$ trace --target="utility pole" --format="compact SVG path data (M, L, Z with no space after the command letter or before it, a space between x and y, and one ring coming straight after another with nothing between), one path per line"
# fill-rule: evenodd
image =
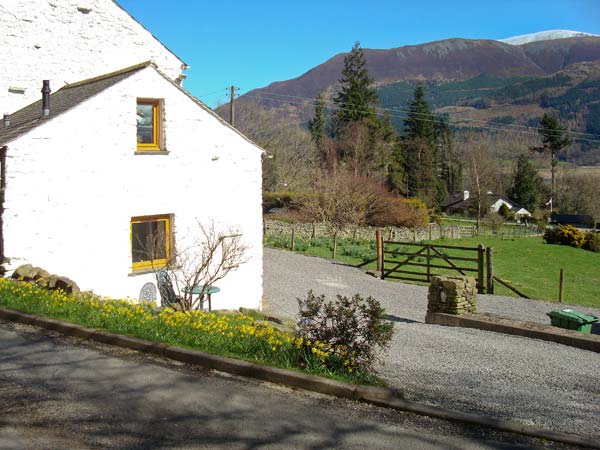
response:
M234 103L235 99L235 92L240 90L239 89L233 85L232 85L228 88L230 91L229 95L230 97L230 117L229 121L231 126L234 126L234 121L235 107Z

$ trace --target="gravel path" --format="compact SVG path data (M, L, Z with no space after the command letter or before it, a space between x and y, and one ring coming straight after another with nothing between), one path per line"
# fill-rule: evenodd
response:
M264 309L272 313L294 317L297 311L296 297L304 297L310 288L317 294L370 295L382 302L395 325L395 334L392 346L380 370L382 376L391 385L404 391L408 399L434 404L466 412L473 412L552 429L600 438L600 354L543 341L470 329L444 327L424 324L427 288L376 279L354 268L327 260L284 251L264 248ZM557 307L555 303L482 295L479 299L479 311L500 314L517 319L549 323L545 313ZM600 309L573 307L600 316Z

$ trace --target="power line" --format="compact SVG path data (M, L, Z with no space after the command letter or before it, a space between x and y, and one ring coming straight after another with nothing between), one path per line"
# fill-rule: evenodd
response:
M314 102L314 98L313 98L268 92L254 93L254 95L269 95L281 97L301 99L302 101ZM523 128L527 130L535 130L533 133L537 135L538 130L553 131L552 129L526 126L527 125L509 124L502 124L509 128L511 127L516 128ZM410 112L408 108L394 107L385 108L381 107L373 107L373 109L382 111L405 112ZM600 139L600 135L596 134L578 132L570 130L565 130L566 133L572 135L590 136ZM462 118L460 119L454 119L455 121L459 120L469 122L480 123L485 125L489 125L489 122L477 119ZM446 117L442 114L438 113L429 113L431 114L413 112L412 114L415 115ZM336 104L330 100L325 100L326 103L331 104ZM585 140L581 138L577 138L577 140Z
M449 124L459 127L466 127L470 126L461 122L470 122L483 123L486 125L476 125L477 128L481 129L504 132L510 132L535 136L539 136L538 130L556 131L550 129L519 126L527 129L513 129L506 127L490 126L488 122L475 119L453 119L449 117L447 119ZM307 101L313 101L315 100L304 97L281 94L269 93L246 93L245 97L285 103L299 103ZM377 107L373 107L374 111L387 112L390 117L401 118L407 117L410 111L406 109L400 109ZM600 139L594 139L572 136L574 134L581 134L600 138L600 135L574 132L569 130L565 130L566 133L571 135L572 139L578 141L591 142L600 144ZM433 113L429 114L412 112L413 115L426 116L422 120L428 122L436 122L435 118L431 119L428 117L437 117L446 118L445 116ZM336 105L338 108L329 108L330 110L343 109L350 112L360 110L355 108L341 107ZM269 97L267 95L273 95L283 97L295 98L299 100L281 99ZM326 104L334 104L331 100L325 100ZM389 114L391 112L401 114ZM372 114L377 114L377 112L373 112Z

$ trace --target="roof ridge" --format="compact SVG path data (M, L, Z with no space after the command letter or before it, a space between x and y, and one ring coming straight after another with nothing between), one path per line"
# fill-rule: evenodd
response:
M89 83L91 83L117 76L146 67L152 66L156 68L156 65L150 60L131 66L116 71L103 74L90 78L78 81L73 83L67 84L59 89L57 92L63 90L75 87L79 87Z

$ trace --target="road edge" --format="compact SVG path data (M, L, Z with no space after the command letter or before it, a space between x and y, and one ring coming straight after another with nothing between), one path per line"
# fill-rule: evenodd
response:
M80 338L160 356L187 363L199 365L206 368L292 387L397 410L436 418L449 421L464 423L556 442L588 448L598 448L597 441L583 436L538 428L507 420L490 418L410 401L398 398L397 391L388 388L357 385L284 369L269 367L241 360L173 346L89 328L63 321L41 317L12 310L0 308L0 319L39 327L57 332L67 336Z

